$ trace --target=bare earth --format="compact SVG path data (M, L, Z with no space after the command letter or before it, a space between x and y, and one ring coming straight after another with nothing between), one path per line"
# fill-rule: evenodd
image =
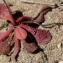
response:
M39 53L35 54L28 53L23 47L22 43L21 46L21 52L20 50L19 55L17 60L18 60L16 63L60 63L58 62L63 61L63 25L58 26L57 24L56 26L55 26L51 28L45 28L41 26L38 27L41 29L45 29L49 30L52 35L52 39L50 43L44 45L40 45L39 43L39 46L45 51L40 51ZM7 4L11 5L10 4L14 6L10 6L10 7L13 13L17 12L15 11L20 11L24 14L23 15L35 17L38 13L39 11L44 5L40 4L33 4L29 3L31 4L25 3L24 3L21 1L37 2L45 4L45 3L50 4L54 3L58 4L62 2L63 2L63 0L6 0ZM62 6L55 8L53 7L55 6L50 6L53 8L52 11L48 12L45 16L45 19L44 24L55 23L63 23L63 6ZM0 63L13 63L11 62L15 63L13 61L11 61L9 62L11 56L1 55L0 56ZM0 31L5 31L7 29L7 25L8 23L4 20L0 19ZM3 1L1 0L0 0L1 3Z

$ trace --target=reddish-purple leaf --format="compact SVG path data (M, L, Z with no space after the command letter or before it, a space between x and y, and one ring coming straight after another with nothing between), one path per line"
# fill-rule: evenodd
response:
M3 19L8 20L13 24L14 24L14 20L11 14L10 10L7 6L6 3L4 4L0 4L0 18Z
M0 35L0 41L4 41L10 34L13 30L12 28L10 29L9 30L5 32L1 32Z
M15 43L14 43L14 50L13 53L11 57L12 60L15 60L16 57L20 49L20 43L19 40L17 39L16 34L14 33L14 41ZM14 31L15 32L15 31Z
M5 55L6 55L10 52L11 48L13 45L13 37L12 39L13 35L11 34L6 40L0 43L0 53L4 54Z
M17 23L21 22L19 23L23 22L30 21L33 19L31 17L23 16L21 17L19 17L16 21Z
M24 29L19 27L18 25L15 30L16 37L21 40L22 40L26 39L27 35L27 33Z
M51 35L49 31L48 30L44 30L36 29L26 25L22 24L19 26L25 29L33 35L38 43L45 44L49 42L50 42L51 38Z
M35 42L31 42L31 41L30 42L26 42L25 40L23 40L23 45L27 52L32 53L35 52L38 48L37 44ZM31 43L30 42L31 42Z
M47 13L48 11L52 9L50 6L43 6L39 13L43 13L43 15Z
M33 21L36 22L40 23L43 22L44 18L44 16L50 9L51 11L51 7L47 6L43 6L43 7L35 18L33 18Z

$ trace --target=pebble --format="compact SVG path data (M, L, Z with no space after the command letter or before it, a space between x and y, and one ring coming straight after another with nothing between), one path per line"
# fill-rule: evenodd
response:
M61 43L59 43L57 47L58 47L59 50L61 50Z

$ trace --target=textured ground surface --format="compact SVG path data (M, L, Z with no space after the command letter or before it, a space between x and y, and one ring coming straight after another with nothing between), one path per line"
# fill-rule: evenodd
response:
M45 28L41 26L38 27L41 29L46 29L50 31L52 35L52 39L51 42L45 45L40 45L39 43L39 45L44 51L43 53L42 51L36 54L31 54L29 53L24 49L22 43L21 46L21 51L19 52L18 61L15 63L58 63L63 60L63 25L60 25L60 27L56 25L57 26L55 26L51 28ZM14 6L10 6L11 9L13 13L17 11L20 11L24 14L22 15L32 16L32 17L36 16L39 11L42 7L44 5L40 4L32 4L22 3L22 1L26 1L39 2L44 4L45 3L49 3L50 4L55 3L59 4L59 3L63 2L63 0L6 0L7 3L12 5ZM44 21L45 24L54 23L63 23L63 7L56 7L58 8L53 8L52 11L48 12L45 16L45 23ZM10 58L10 56L0 55L0 63L13 63L11 62L13 61L9 62ZM0 20L0 31L5 31L7 28L7 24L9 24L5 21L1 19ZM1 3L3 1L1 0L0 0Z

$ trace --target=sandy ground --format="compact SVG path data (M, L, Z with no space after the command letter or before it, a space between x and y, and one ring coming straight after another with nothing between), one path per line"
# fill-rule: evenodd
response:
M51 39L50 43L44 45L40 45L39 43L39 46L45 51L40 51L39 53L35 54L28 53L23 47L22 43L21 46L21 51L19 53L18 59L16 60L19 60L15 63L60 63L58 62L63 61L63 25L57 26L57 25L51 28L45 28L41 26L38 27L41 29L45 29L49 30L52 35L52 41ZM7 3L12 5L14 6L10 6L11 9L13 13L17 11L21 11L23 14L23 15L35 17L38 13L39 11L42 7L43 6L45 5L39 4L31 4L21 2L23 1L31 1L29 2L33 1L31 2L37 2L45 4L46 3L50 4L54 3L58 4L62 2L63 2L63 0L6 0ZM63 6L62 6L55 8L54 7L55 6L52 6L53 8L52 11L48 12L45 16L45 19L44 24L55 23L63 23ZM10 56L2 55L0 55L0 63L12 63L12 61L9 62L10 58ZM0 31L5 31L7 28L7 24L9 24L5 21L1 19L0 20ZM0 0L1 3L3 1L1 0Z

